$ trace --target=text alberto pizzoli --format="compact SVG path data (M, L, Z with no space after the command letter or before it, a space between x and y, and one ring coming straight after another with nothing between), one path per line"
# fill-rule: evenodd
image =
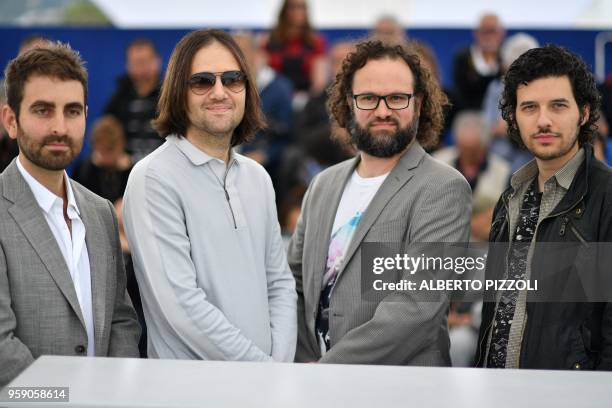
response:
M482 290L509 291L538 291L538 280L521 280L503 279L493 280L471 279L426 279L419 281L404 279L394 282L386 282L381 279L375 279L372 283L374 291L428 291L478 291ZM390 270L397 270L407 272L413 276L418 270L453 272L460 276L467 271L483 270L486 262L486 255L479 257L428 257L423 254L417 258L405 254L392 257L374 257L372 271L376 276Z

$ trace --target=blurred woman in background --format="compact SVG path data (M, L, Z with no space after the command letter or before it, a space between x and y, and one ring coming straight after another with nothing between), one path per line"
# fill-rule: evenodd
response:
M309 92L313 81L313 68L317 60L325 54L326 46L325 39L319 34L314 31L309 22L306 0L285 0L282 5L276 26L272 29L266 48L269 55L269 65L292 81L296 92Z

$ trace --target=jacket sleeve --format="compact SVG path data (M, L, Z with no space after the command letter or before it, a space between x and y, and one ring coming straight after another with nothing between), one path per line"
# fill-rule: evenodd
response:
M316 361L319 357L318 353L313 350L309 341L310 333L308 333L305 317L305 304L303 284L303 250L305 231L307 223L309 197L314 181L305 194L302 203L302 210L295 230L289 244L288 253L288 261L295 280L297 296L297 321L298 329L297 344L295 362L309 362Z
M0 368L0 389L11 381L22 371L32 363L34 359L30 351L26 345L22 343L20 339L15 336L14 331L16 330L17 322L15 314L11 306L11 297L6 260L3 249L0 246Z
M606 302L603 307L603 311L601 323L601 346L600 361L596 368L598 370L612 371L612 302ZM600 227L603 231L599 234L604 242L599 244L600 247L610 248L612 245L612 209L609 204L612 203L612 178L609 178L608 184L606 190L606 194L604 210L605 215L600 222ZM602 257L606 262L598 268L601 273L610 272L610 266L609 261L612 257L607 250L606 254ZM604 278L606 283L611 282L609 277Z
M267 193L266 199L268 214L266 251L266 270L268 299L272 337L272 357L275 361L292 362L295 354L297 331L297 322L296 305L297 297L295 289L295 282L288 265L275 206L274 192L270 179L266 175Z
M195 359L267 361L272 358L259 348L228 320L222 312L208 300L207 293L198 285L195 266L191 257L191 245L186 226L180 195L167 180L144 167L137 166L132 172L124 198L124 212L125 228L130 246L137 275L142 286L143 304L148 312L146 316L148 323L153 324L170 346L175 343L177 348Z
M114 302L109 345L108 356L113 357L139 357L139 353L138 344L141 332L136 313L133 307L126 289L126 275L119 237L118 223L114 208L110 202L107 202L112 219L113 230L113 236L111 240L114 244L113 250L115 255L116 292L114 296Z
M597 370L608 371L612 371L612 302L607 302L604 307L602 319L602 343L601 358L597 367L596 368Z
M441 329L445 327L448 308L448 299L441 293L436 301L420 301L413 295L405 291L391 293L381 301L376 310L372 319L346 333L319 361L327 363L385 364L407 364L433 342L440 341L439 334ZM455 177L433 183L422 193L426 195L414 213L419 215L409 220L410 230L409 243L467 242L469 238L471 209L471 194L469 186L463 178Z

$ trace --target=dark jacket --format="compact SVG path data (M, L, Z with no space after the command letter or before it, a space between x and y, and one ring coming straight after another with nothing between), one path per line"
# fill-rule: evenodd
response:
M585 160L578 170L569 189L559 204L540 224L533 239L538 243L563 243L562 250L553 252L536 246L531 264L532 280L538 279L545 288L540 294L548 301L535 302L530 293L527 298L527 318L522 340L519 364L520 368L612 370L612 303L588 301L593 287L581 287L581 277L590 275L605 282L594 288L604 291L597 299L612 299L610 281L612 270L610 246L612 242L612 172L610 168L595 159L590 144L585 144ZM513 191L511 187L502 194L495 208L489 241L498 244L490 246L486 274L486 279L504 279L507 245L498 245L509 241L508 210L508 201ZM495 302L484 302L476 359L476 366L486 366L486 353L490 330L495 316ZM575 301L581 293L583 301Z
M121 123L124 127L126 139L126 151L131 154L135 162L139 160L160 146L164 141L152 127L151 122L156 116L157 104L160 92L160 84L150 94L144 97L139 97L129 76L125 75L120 78L118 82L118 89L112 97L105 108L104 113L115 116Z
M456 105L456 111L467 110L471 109L478 110L482 108L484 97L489 84L495 79L500 77L500 72L489 75L481 75L476 69L473 62L470 48L469 47L456 54L454 58L453 69L454 91L452 94L454 98L453 105Z

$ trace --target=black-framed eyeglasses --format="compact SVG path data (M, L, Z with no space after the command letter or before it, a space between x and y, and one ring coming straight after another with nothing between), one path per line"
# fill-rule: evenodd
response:
M217 77L220 78L221 82L225 88L235 93L241 92L246 86L246 76L242 71L236 70L230 70L232 71L216 72L200 72L192 75L188 82L189 85L192 92L198 95L203 95L210 91L214 87Z
M400 110L408 107L413 94L409 93L394 93L386 95L379 95L368 93L353 95L357 108L363 110L374 110L378 108L381 99L384 101L388 109L393 110Z

